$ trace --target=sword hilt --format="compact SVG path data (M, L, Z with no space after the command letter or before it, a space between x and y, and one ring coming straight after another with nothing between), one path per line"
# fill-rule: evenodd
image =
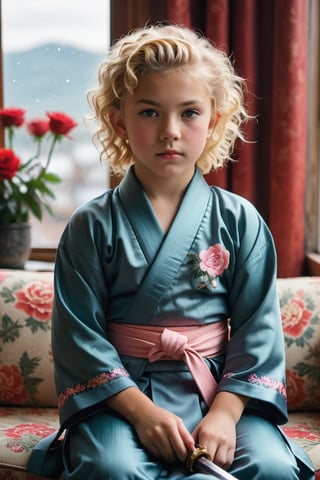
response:
M189 452L186 458L185 463L186 466L188 470L192 473L194 472L194 465L197 460L201 457L204 457L210 460L211 458L206 448L199 445L196 445L196 449L192 451Z

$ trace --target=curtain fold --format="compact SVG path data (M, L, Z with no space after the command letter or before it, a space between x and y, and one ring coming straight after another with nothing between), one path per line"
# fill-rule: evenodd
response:
M208 183L219 185L243 196L253 202L268 224L274 237L278 256L278 277L286 277L304 274L305 256L305 189L307 150L307 59L308 37L308 1L304 0L168 0L168 19L177 23L201 29L217 47L222 48L233 58L236 71L247 80L246 104L250 114L257 118L246 125L245 132L248 143L236 146L234 157L237 161L227 168L207 176Z

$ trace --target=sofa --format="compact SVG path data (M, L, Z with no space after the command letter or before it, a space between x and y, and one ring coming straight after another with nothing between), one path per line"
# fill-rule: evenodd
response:
M21 270L8 270L0 269L0 480L37 480L44 478L26 472L26 466L32 450L39 440L54 432L58 425L58 415L53 378L53 365L50 344L52 303L53 299L53 273ZM287 391L289 415L289 422L282 427L288 436L294 439L306 450L313 462L317 473L316 479L320 479L320 277L300 277L298 278L278 279L278 288L286 346L287 366Z

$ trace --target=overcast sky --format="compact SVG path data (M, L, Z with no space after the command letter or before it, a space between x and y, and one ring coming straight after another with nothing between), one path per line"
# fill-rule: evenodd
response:
M60 42L74 45L88 50L103 51L109 42L109 21L108 0L2 0L2 46L5 51L12 51L30 48L42 43L53 42Z

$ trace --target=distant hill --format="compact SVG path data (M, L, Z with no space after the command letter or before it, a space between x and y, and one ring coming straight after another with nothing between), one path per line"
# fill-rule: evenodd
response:
M4 107L14 106L23 108L27 111L26 115L27 119L44 116L46 111L62 111L74 118L79 124L79 128L74 130L74 137L81 135L83 131L82 124L84 115L89 111L86 99L86 93L88 89L95 85L98 66L105 54L81 50L75 47L56 44L46 44L33 49L11 53L5 53L3 58L4 90Z

